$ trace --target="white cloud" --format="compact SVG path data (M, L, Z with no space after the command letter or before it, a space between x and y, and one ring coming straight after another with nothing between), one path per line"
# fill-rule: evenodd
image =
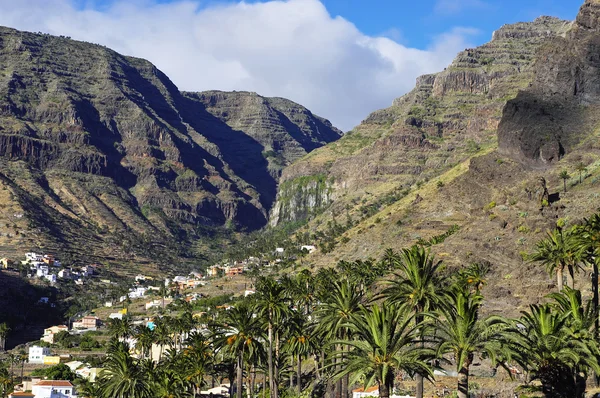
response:
M71 0L0 0L0 24L29 31L41 31L105 45L125 54L149 59L168 75L180 89L191 91L214 89L255 91L266 96L281 96L297 101L345 130L352 128L374 110L388 106L392 100L411 89L417 76L441 70L450 63L458 51L470 46L468 39L473 32L467 29L455 29L434 39L429 49L421 50L406 47L386 37L371 37L363 34L350 22L340 17L332 17L318 0L293 0L258 3L231 3L203 8L196 0L157 4L154 0L117 0L102 11L77 9Z

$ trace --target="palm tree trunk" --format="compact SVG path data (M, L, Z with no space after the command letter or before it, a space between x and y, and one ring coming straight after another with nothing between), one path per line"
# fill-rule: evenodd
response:
M416 398L423 398L424 394L424 378L422 374L417 373L415 379L416 377ZM416 325L420 325L423 321L423 315L415 315L415 321ZM421 327L420 335L421 333L419 345L422 349L424 346L424 342L422 341L423 335L423 331ZM418 307L417 314L419 314L424 310ZM389 391L388 394L389 396Z
M561 267L557 267L556 271L557 283L558 289L560 293L563 289L563 270ZM421 398L423 397L418 397Z
M457 394L458 398L468 398L469 378L469 365L464 365L460 370L458 374L458 389Z
M297 369L297 382L298 394L300 394L302 390L302 359L300 355L298 356Z
M598 311L599 301L598 277L598 265L600 258L593 258L592 262L593 268L592 282L593 298L593 304L595 311ZM594 329L596 340L600 331L600 319L597 315L595 318L595 331Z
M389 398L390 394L390 387L388 384L384 383L380 383L379 386L379 397L382 398Z
M250 374L249 393L249 398L254 398L255 390L256 369L254 365L253 364L252 369Z
M242 398L243 374L243 351L238 355L237 364L237 386L236 397L238 398Z
M274 398L274 394L273 379L274 381L273 372L273 327L271 319L271 316L269 316L268 335L269 344L268 345L268 364L269 382L270 398Z
M565 194L567 191L566 183L566 179L563 179L564 189Z
M275 335L275 360L273 368L273 374L274 378L273 383L273 390L274 398L278 398L279 396L278 384L279 380L279 364L280 352L280 348L279 331Z
M567 274L567 286L572 289L574 289L574 268L572 264L570 265L568 265Z
M322 380L321 379L320 366L320 361L319 357L315 354L313 357L315 365L315 372L317 380L318 381Z

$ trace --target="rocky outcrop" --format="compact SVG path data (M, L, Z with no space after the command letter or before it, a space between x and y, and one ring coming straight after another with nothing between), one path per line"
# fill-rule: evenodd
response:
M534 68L535 78L530 87L523 91L513 100L506 104L498 131L499 152L524 162L547 163L557 161L574 147L585 133L595 124L594 120L600 103L600 33L600 3L594 0L587 0L581 9L574 24L564 37L554 38L541 48Z
M104 47L64 38L0 28L0 172L8 183L22 188L14 190L13 201L34 192L44 198L38 206L54 208L53 223L65 216L75 221L70 227L93 225L126 234L135 231L163 243L166 236L183 243L202 237L199 231L226 225L241 230L253 230L264 226L275 198L279 174L284 166L315 149L339 138L342 133L327 121L294 102L279 98L266 98L254 93L233 92L182 93L162 72L145 60L123 56ZM36 225L38 216L29 211L30 225Z
M444 71L419 77L413 90L394 101L391 107L373 112L361 124L334 143L319 149L285 169L281 178L281 185L305 177L325 176L327 180L335 181L329 194L331 211L338 213L354 209L358 212L365 204L365 196L377 204L377 195L399 197L392 192L399 187L406 188L416 183L435 178L446 170L476 153L482 148L495 145L497 129L506 101L515 97L519 90L527 88L534 79L532 69L537 52L547 40L564 37L571 26L571 22L549 17L541 17L532 22L506 25L497 30L489 43L462 51ZM272 212L271 219L272 224L287 220L295 221L309 213L301 209L295 210L278 198L274 208L294 217L281 217ZM298 198L295 203L303 203L308 201ZM295 195L301 195L302 190L297 190Z

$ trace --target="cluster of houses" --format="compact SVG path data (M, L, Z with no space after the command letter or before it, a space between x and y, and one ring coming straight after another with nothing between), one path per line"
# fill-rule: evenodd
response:
M36 278L45 279L52 283L56 283L58 279L73 279L77 285L83 285L85 278L95 275L99 267L98 263L81 267L77 269L63 267L63 265L53 254L41 254L33 252L29 252L25 254L25 259L20 262L23 266L29 267L28 278ZM15 262L7 258L0 259L0 260L0 266L4 269L14 268Z

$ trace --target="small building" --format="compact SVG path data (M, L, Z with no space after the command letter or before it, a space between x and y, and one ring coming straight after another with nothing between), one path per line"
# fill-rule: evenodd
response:
M112 313L109 315L109 319L123 319L124 314L120 312L116 312L118 313Z
M46 264L51 266L54 265L55 259L54 255L48 254L47 254L43 256L42 261Z
M36 398L76 398L76 393L73 386L70 381L62 380L42 380L32 385L32 392Z
M67 333L69 329L67 326L63 325L59 325L57 326L53 326L44 330L44 334L41 340L51 344L54 344L54 336L59 333L63 331L67 331Z
M44 356L43 360L43 364L46 365L50 365L52 366L57 365L61 363L61 356Z
M305 251L306 251L310 254L316 251L318 249L313 245L304 245L302 246L301 246L300 250Z
M69 269L61 269L58 273L58 278L65 279L66 279L70 278L71 274Z
M0 260L0 268L5 269L11 268L14 266L14 262L11 260L7 258L3 258L1 259Z
M57 275L53 274L47 274L49 275L45 275L43 278L47 280L51 283L53 284L56 283L57 279Z
M49 269L47 265L38 265L36 271L36 276L41 278L47 276L49 273Z
M32 392L24 391L16 391L14 392L9 394L8 397L11 398L35 398L35 396Z
M38 345L34 345L34 346L29 347L28 362L32 364L43 364L44 362L44 357L49 356L51 352L50 348L37 346Z
M244 268L243 266L237 267L232 267L229 266L225 267L225 275L230 277L233 276L241 274L243 274L244 270Z
M78 329L93 329L97 328L98 325L99 327L99 320L97 317L93 316L86 316L82 318L79 321L73 322L73 328Z

